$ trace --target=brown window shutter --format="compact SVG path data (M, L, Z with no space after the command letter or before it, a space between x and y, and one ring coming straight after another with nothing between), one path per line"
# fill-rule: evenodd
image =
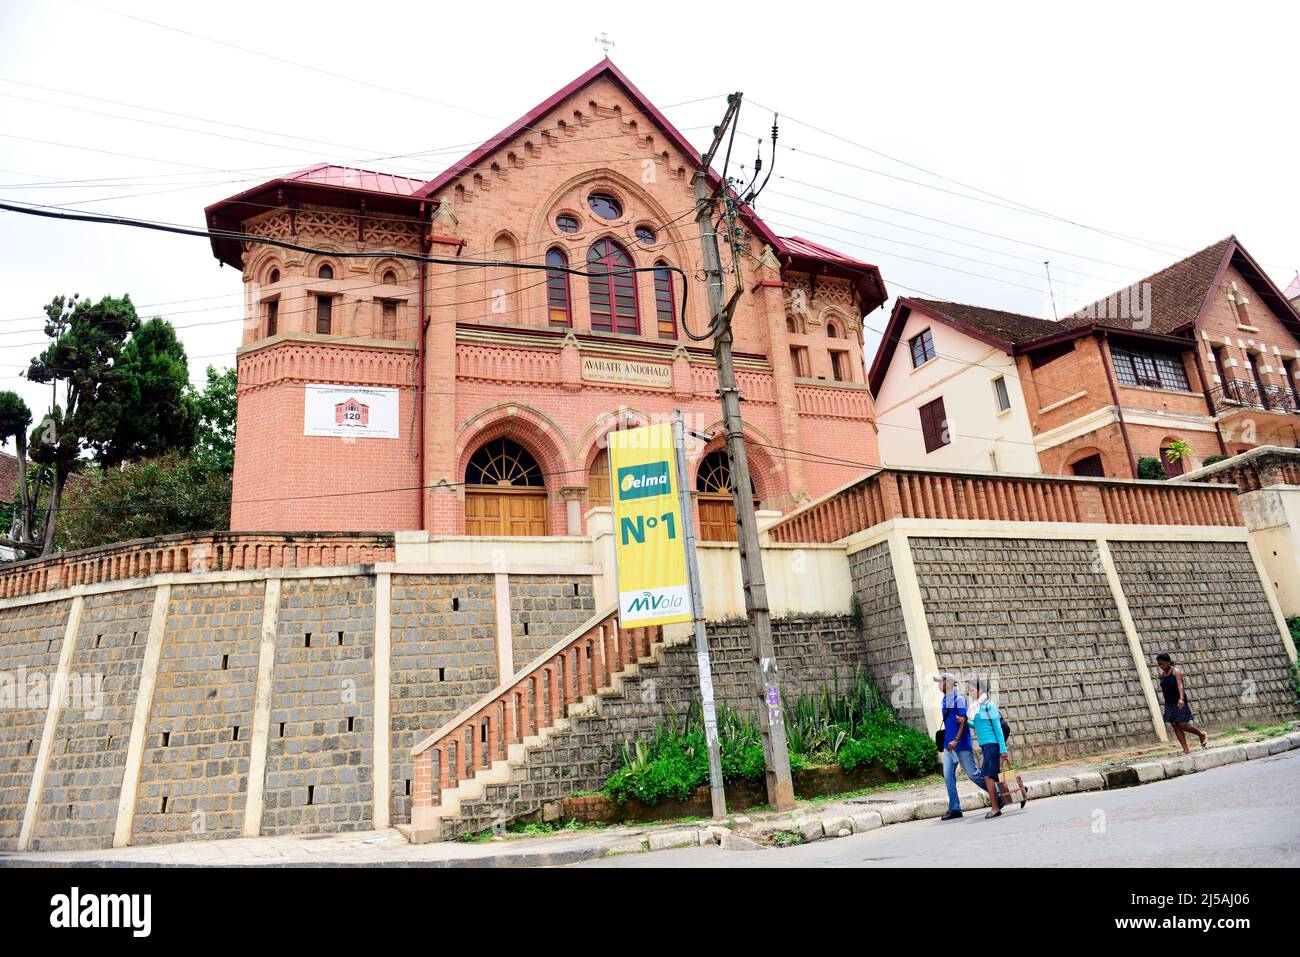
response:
M927 454L949 443L944 434L947 428L946 415L942 398L938 398L924 405L919 408L924 442Z

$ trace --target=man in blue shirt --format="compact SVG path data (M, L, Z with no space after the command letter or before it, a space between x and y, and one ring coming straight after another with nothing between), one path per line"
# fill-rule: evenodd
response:
M940 686L945 748L943 755L944 776L950 808L941 820L950 820L963 817L958 794L956 772L959 764L968 779L983 792L985 787L983 776L977 766L973 755L970 729L967 723L967 699L956 690L956 679L952 674L944 673L933 678Z

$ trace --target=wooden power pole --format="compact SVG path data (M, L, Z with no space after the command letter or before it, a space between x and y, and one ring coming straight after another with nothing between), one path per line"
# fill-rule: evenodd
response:
M767 795L770 806L779 811L792 809L795 805L772 630L743 430L739 391L737 387L732 352L731 306L726 302L720 256L713 218L718 197L727 189L724 169L718 188L712 192L707 177L714 156L739 109L742 95L738 92L729 98L728 108L693 179L713 334L725 439L732 479L738 532L739 555L756 684L760 700L759 711L766 768Z

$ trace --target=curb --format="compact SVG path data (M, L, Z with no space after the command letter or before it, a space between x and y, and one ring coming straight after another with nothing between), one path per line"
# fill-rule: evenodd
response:
M849 836L897 823L938 818L947 812L947 798L943 797L885 805L880 808L853 813L840 809L821 815L793 812L787 820L770 819L757 823L738 815L740 826L733 838L728 828L715 826L699 832L695 842L684 832L671 832L638 841L635 850L648 851L687 846L717 844L726 849L749 850ZM1133 762L1112 767L1026 782L1025 786L1031 800L1060 795L1132 787L1300 749L1300 730L1286 735L1248 744L1221 746L1166 758ZM961 798L962 811L985 807L983 795L969 793ZM623 854L634 850L631 846L619 849Z

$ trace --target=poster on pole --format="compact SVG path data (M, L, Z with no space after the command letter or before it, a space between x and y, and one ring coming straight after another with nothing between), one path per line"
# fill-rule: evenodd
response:
M675 465L672 425L667 423L611 433L608 442L620 626L641 627L691 621L692 613Z

